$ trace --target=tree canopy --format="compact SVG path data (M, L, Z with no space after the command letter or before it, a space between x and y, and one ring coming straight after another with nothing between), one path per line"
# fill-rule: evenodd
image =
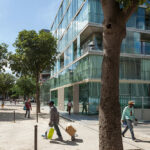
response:
M1 73L0 76L0 93L3 95L4 99L6 95L10 90L13 86L15 82L15 77L12 75L8 73Z
M35 32L37 31L32 30L30 31L24 30L20 32L19 33L19 34L14 44L14 45L16 49L16 53L9 56L10 64L10 66L12 70L18 74L23 75L29 75L36 76L40 73L41 73L47 68L53 68L56 58L57 53L56 51L57 43L56 45L56 40L52 35L50 32L46 32L42 30L37 33Z
M1 44L0 45L0 71L4 70L4 68L2 67L7 66L7 51L8 45L4 43L3 43Z
M35 79L33 79L30 77L21 77L15 82L17 83L13 86L12 91L13 95L11 96L16 97L21 96L25 97L23 98L26 99L26 97L32 96L34 95L36 90L35 90L36 88L35 83Z

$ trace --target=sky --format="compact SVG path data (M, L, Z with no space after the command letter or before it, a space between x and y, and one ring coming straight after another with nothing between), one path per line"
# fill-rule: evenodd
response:
M42 29L50 29L50 28L58 10L60 4L62 0L0 0L0 44L4 42L5 43L9 45L8 50L9 51L14 52L15 50L13 46L12 45L15 41L18 35L18 31L19 32L25 29L28 30L34 30L38 31Z

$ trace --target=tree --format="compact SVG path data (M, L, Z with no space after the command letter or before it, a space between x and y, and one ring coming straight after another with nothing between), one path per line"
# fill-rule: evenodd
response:
M56 50L57 46L56 42L57 42L50 32L46 32L43 30L39 31L39 33L37 33L33 30L30 31L24 30L20 32L19 33L19 34L14 44L14 45L16 48L16 52L15 54L11 54L9 58L10 62L10 66L12 70L18 74L23 75L27 75L31 76L36 79L36 96L37 108L37 112L40 112L40 104L39 95L40 91L39 84L39 79L40 73L41 73L47 68L49 68L51 70L54 66L56 59L57 52Z
M99 149L102 150L123 150L122 140L121 135L121 122L120 124L121 115L119 99L119 72L120 52L121 44L126 35L126 24L129 18L136 10L138 6L139 5L144 3L146 1L142 0L101 0L104 17L103 26L103 43L104 53L102 65L102 71L101 94L101 98L99 110L99 116L100 120L99 125Z
M0 45L0 73L3 69L4 72L4 68L2 67L7 66L7 49L8 45L4 43L3 43L1 44Z
M13 86L15 82L15 77L12 75L8 73L1 73L0 76L0 92L3 96L4 99L6 99L6 95L10 90Z
M23 96L25 101L26 98L30 98L29 97L34 95L35 93L36 86L35 85L35 80L31 78L27 77L20 77L16 82L16 83L12 89L13 96Z

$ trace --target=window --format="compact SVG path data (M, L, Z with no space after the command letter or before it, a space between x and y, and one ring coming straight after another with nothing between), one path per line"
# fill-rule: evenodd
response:
M60 68L62 69L64 66L64 52L60 57Z

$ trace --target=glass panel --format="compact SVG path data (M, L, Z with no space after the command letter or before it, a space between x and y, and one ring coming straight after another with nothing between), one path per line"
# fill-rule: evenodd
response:
M47 105L47 103L50 99L50 80L46 80L42 85L40 88L40 101Z
M88 106L89 94L89 83L84 83L86 84L80 84L79 87L79 112L82 112L83 108L83 102L86 103L87 107L87 111L88 110Z
M64 105L66 111L67 109L67 104L69 100L72 102L73 105L73 87L72 86L70 87L66 87L64 90ZM74 110L72 109L71 109L72 111Z
M54 101L55 106L58 106L58 91L56 90L54 91L52 91L51 94L51 100Z
M88 2L89 6L88 4L89 12L89 22L101 23L101 15L102 11L101 13L102 8L101 10L101 4L99 0L88 0Z
M100 83L89 83L89 106L88 110L90 114L93 114L98 113L99 109L100 94Z

